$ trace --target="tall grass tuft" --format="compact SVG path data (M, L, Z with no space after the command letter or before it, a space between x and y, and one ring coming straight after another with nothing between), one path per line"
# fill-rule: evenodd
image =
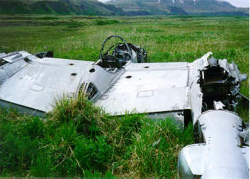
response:
M193 142L192 133L192 127L183 132L173 123L166 119L159 122L153 122L141 114L129 114L119 117L110 117L100 109L93 106L83 95L79 95L77 99L68 99L64 98L56 101L53 111L46 116L46 120L41 118L25 116L20 115L15 111L6 111L1 109L0 114L4 114L0 120L0 166L1 176L24 176L47 177L77 176L81 177L120 176L139 176L143 177L152 176L176 176L176 171L177 155L183 146Z
M192 131L192 126L191 124L185 132L181 131L175 123L171 120L166 119L159 122L148 120L142 126L139 133L135 133L135 137L133 143L127 151L127 156L120 161L120 165L117 169L122 173L119 174L125 173L125 176L144 177L152 176L163 177L170 177L176 175L177 161L178 156L179 152L184 146L193 142Z

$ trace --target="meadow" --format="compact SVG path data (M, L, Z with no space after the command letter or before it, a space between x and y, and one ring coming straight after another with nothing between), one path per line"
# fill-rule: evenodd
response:
M14 109L7 111L1 108L0 113L0 176L97 176L148 177L152 176L165 177L177 177L177 158L181 148L194 142L191 124L183 132L167 119L157 123L149 120L143 115L127 115L120 118L109 117L100 109L95 108L92 104L82 97L77 99L73 100L63 99L59 101L52 112L45 116L43 120L37 117L25 116L20 114ZM176 16L154 16L120 17L67 16L25 16L15 15L9 16L1 15L0 20L0 51L7 52L24 50L32 54L45 51L54 50L54 57L71 59L96 61L99 57L100 48L105 38L111 35L120 35L128 42L139 45L147 50L149 62L169 62L186 61L191 62L212 50L215 59L228 59L229 62L234 61L238 66L241 72L249 74L249 19L242 17L210 17ZM245 96L249 96L249 80L242 84L241 91ZM240 108L239 113L243 120L248 121L248 110Z

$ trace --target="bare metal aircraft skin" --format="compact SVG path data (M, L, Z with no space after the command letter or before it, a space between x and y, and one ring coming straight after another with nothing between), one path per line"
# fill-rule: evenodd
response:
M180 153L178 161L178 173L180 178L249 178L249 150L248 127L235 112L240 99L245 98L239 93L241 82L247 79L246 74L241 74L234 63L229 64L226 59L218 60L212 57L210 52L190 63L184 62L148 63L146 50L138 46L128 43L122 38L118 36L110 36L104 41L100 55L100 59L96 62L51 58L52 54L44 53L33 55L23 51L6 54L0 52L0 104L5 107L13 106L19 108L21 111L35 115L42 115L52 110L55 100L63 97L76 98L80 92L88 95L89 100L93 101L95 105L102 108L112 116L119 116L128 113L145 113L153 119L164 119L170 116L183 128L191 121L194 126L194 133L197 143L183 148ZM112 46L104 53L105 44L112 38L120 38L122 42Z

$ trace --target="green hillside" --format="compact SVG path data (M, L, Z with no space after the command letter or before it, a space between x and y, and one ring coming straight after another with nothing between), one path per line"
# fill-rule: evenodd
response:
M50 14L73 15L123 15L123 11L119 8L114 7L116 6L110 5L106 5L97 1L98 0L30 0L26 1L22 0L1 0L0 3L0 14Z
M214 0L112 0L104 4L95 0L0 0L0 14L49 14L72 15L106 15L104 16L121 15L129 16L138 15L196 15L219 16L248 16L248 8L237 8L226 2Z

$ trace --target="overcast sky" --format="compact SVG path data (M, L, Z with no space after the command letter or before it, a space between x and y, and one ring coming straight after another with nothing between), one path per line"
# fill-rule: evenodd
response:
M231 4L237 7L249 7L249 0L224 0L230 2ZM110 0L97 0L101 2L106 2Z
M249 0L225 0L231 3L233 5L239 7L249 7Z

